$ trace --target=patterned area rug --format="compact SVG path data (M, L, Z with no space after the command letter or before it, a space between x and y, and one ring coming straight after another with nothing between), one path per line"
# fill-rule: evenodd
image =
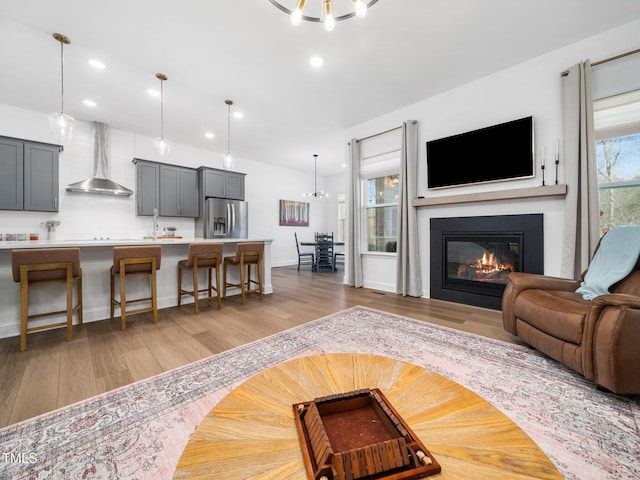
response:
M27 421L0 430L0 479L170 479L190 436L207 413L231 390L256 373L293 358L324 353L363 353L386 356L418 365L448 377L483 397L516 422L543 450L567 479L640 479L640 399L620 396L596 390L592 384L534 350L362 307L355 307L310 323Z

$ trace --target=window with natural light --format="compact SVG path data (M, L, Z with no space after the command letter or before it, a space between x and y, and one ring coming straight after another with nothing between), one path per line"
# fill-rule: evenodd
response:
M594 101L594 125L596 133L596 154L600 201L600 217L601 229L603 233L616 226L640 225L640 90Z
M372 252L396 252L397 244L399 175L393 174L366 179L366 214L367 236L367 251Z

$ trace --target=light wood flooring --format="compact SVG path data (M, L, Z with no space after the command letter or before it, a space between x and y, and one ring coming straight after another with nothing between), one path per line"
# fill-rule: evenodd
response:
M121 332L119 319L86 323L82 328L74 326L74 341L66 342L66 329L59 329L29 334L27 351L19 353L19 337L0 339L0 426L5 426L146 378L339 311L352 306L361 305L518 344L517 339L503 330L500 312L434 300L400 296L364 288L357 289L344 286L342 273L299 271L294 267L272 268L273 294L264 296L263 302L253 293L242 306L240 296L228 297L218 311L215 303L201 302L200 314L196 317L192 304L160 310L158 324L153 324L150 312L127 317L127 329Z

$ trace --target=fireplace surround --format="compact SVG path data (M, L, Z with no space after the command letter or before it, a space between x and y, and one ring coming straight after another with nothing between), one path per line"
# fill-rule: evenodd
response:
M542 274L544 269L543 214L538 214L437 218L432 218L430 222L430 252L431 256L430 277L430 298L444 300L495 309L499 310L508 274L512 271Z

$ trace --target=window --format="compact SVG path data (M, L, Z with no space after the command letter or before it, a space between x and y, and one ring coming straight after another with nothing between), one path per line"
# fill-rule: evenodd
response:
M600 200L601 229L604 232L616 226L640 224L640 90L607 98L594 102L594 124L596 132L596 155Z
M384 255L395 255L397 248L398 217L400 157L400 149L396 147L401 144L402 132L400 128L367 140L361 146L360 174L361 184L361 241L360 248L362 252L377 253Z
M367 240L367 252L396 252L397 242L398 212L398 196L399 174L394 174L365 179Z

